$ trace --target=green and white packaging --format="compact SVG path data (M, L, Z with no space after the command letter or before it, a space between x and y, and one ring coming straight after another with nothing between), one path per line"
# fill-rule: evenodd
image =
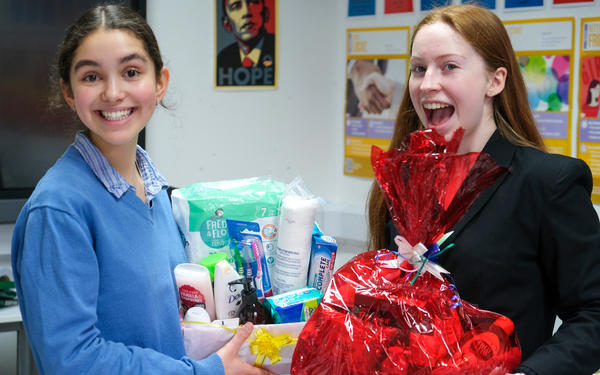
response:
M277 245L277 237L280 215L281 198L286 185L282 178L275 178L269 176L255 178L193 184L187 187L173 190L172 195L172 204L174 216L180 231L185 240L185 248L189 262L199 264L203 258L218 252L224 252L230 255L228 260L231 265L235 266L229 248L229 237L226 219L242 221L256 222L260 225L261 235L270 274L274 274L274 269Z
M315 311L322 298L322 293L312 287L304 287L299 289L264 298L263 304L269 311L275 324L299 322L306 322Z

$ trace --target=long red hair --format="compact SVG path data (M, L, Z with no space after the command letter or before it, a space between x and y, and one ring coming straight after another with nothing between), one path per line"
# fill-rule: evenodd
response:
M501 20L492 12L478 5L462 4L433 9L415 28L411 39L410 50L411 56L415 35L425 26L442 22L452 27L471 45L476 49L485 62L489 71L493 72L501 66L508 70L504 89L493 98L493 114L496 125L502 135L515 145L531 147L546 151L546 148L534 122L533 115L529 105L526 87L507 31ZM367 203L369 234L368 249L381 249L389 247L389 240L385 235L385 227L389 217L388 209L378 183L374 181L370 191ZM398 148L406 135L423 127L410 97L408 84L405 90L396 121L390 148Z

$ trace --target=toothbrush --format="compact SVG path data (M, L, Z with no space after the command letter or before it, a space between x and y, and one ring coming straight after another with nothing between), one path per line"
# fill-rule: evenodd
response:
M244 241L244 256L246 268L246 277L251 278L255 278L253 277L252 262L252 251L251 246L248 246L247 241Z
M262 278L261 259L260 252L257 240L252 240L252 250L257 263L257 278Z
M268 277L268 269L266 269L267 277L263 278L265 276L262 271L263 263L262 264L263 258L260 253L259 242L258 240L252 240L252 246L253 252L257 262L257 284L260 280L261 290L263 293L263 297L268 297L273 295Z
M264 286L262 280L262 276L261 261L260 252L257 239L256 241L254 238L251 242L252 251L253 255L256 260L256 262L257 272L255 281L256 285L260 291L261 292L259 298L264 298Z
M238 243L235 249L236 261L236 263L238 270L237 270L240 277L244 275L244 263L241 255L240 254L241 249L243 252L243 245L240 243Z

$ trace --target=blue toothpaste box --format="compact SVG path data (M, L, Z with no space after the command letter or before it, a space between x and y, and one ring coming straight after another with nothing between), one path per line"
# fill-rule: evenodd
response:
M311 287L304 287L299 289L280 294L274 296L266 297L263 302L264 306L270 311L275 324L299 322L306 322L315 311L322 298L322 293Z
M322 293L326 290L332 277L334 268L337 251L337 243L334 237L322 235L322 232L321 235L313 235L311 254L311 262L309 267L308 280L308 285L316 289Z

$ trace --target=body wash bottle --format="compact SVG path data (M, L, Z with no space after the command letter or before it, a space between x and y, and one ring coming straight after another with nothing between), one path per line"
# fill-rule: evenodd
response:
M271 317L259 301L257 296L256 289L252 287L253 280L250 278L242 278L237 280L229 282L229 285L242 284L244 289L241 292L243 306L239 314L240 321L240 325L250 322L254 324L272 324L273 322Z
M197 306L204 308L209 315L211 320L215 320L215 311L213 289L211 284L209 270L202 265L190 263L183 263L175 266L174 273L179 294L180 306L180 313L184 316L190 308Z
M230 285L229 282L240 279L240 275L236 271L226 260L222 260L215 265L214 274L214 291L216 314L216 318L220 320L230 319L237 317L242 305L241 291L242 287L238 285Z

